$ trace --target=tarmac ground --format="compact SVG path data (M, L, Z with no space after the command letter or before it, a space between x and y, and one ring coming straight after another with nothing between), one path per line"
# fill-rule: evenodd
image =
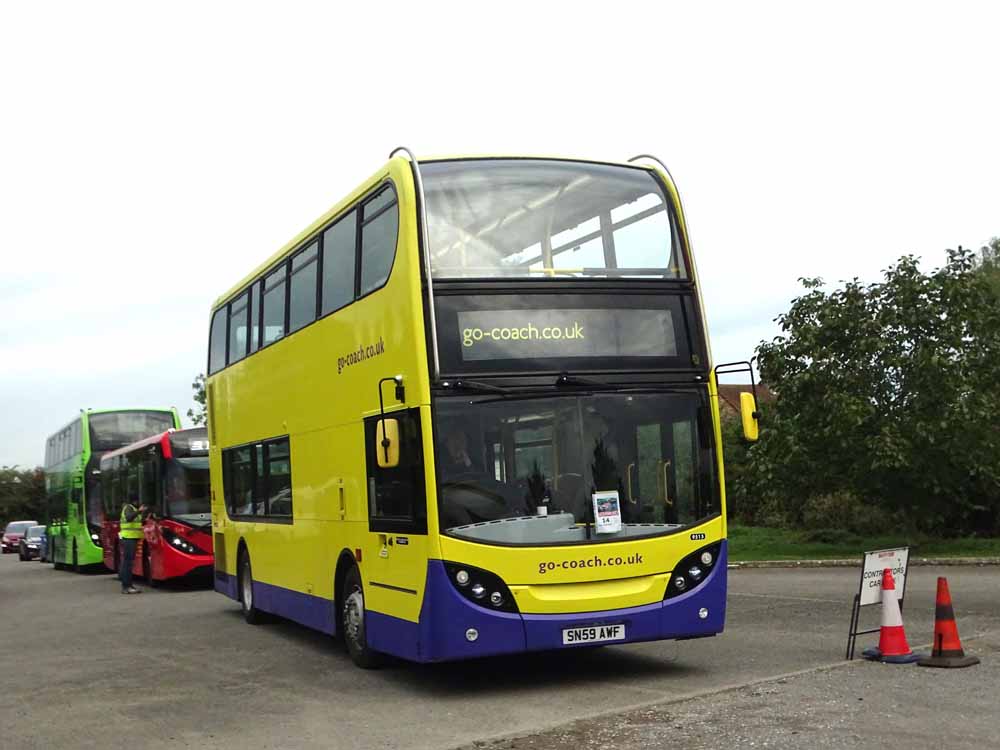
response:
M912 567L903 616L911 646L928 645L932 639L936 575L948 576L963 645L984 663L962 671L843 661L852 600L860 571L844 568L731 570L726 632L716 638L574 650L437 665L393 663L376 672L356 669L338 641L286 621L256 627L245 624L236 603L204 587L187 584L147 590L142 596L122 596L111 574L79 575L8 555L0 557L0 719L5 747L27 750L58 748L283 748L533 748L764 747L839 747L980 748L1000 745L1000 720L995 713L1000 686L1000 567ZM862 625L878 626L878 606L866 608ZM859 649L875 642L870 635L859 640Z

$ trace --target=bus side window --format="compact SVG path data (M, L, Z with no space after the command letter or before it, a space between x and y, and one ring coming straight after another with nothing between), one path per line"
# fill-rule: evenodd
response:
M148 449L142 460L140 467L141 480L140 487L140 502L145 505L149 510L158 514L162 512L160 507L159 488L157 465L157 457L154 449Z
M358 295L363 296L382 286L387 280L393 265L398 237L398 210L393 189L389 186L363 205L362 210L360 287Z
M384 532L426 533L426 507L422 439L419 409L391 412L387 415L398 420L399 430L399 464L391 468L379 468L377 460L379 415L365 420L365 437L367 461L369 518L370 530Z

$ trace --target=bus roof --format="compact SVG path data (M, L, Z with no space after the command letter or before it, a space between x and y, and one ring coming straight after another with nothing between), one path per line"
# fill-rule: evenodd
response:
M178 437L194 437L207 436L207 428L203 426L181 429L171 428L167 430L141 439L123 447L102 455L101 461L130 453L143 448L159 444L173 443Z
M360 198L367 192L389 176L393 168L410 162L405 156L396 156L389 160L341 200L335 204L278 250L270 256L214 301L212 308L213 312L287 255ZM438 156L417 159L420 164L445 161L501 159L545 160L568 161L637 168L656 171L666 180L671 191L677 189L669 181L669 175L663 173L648 164L631 163L626 161L589 159L550 155L500 154L462 155Z
M168 413L173 413L174 407L168 407L166 408L161 407L157 408L126 408L94 409L90 408L86 409L81 409L77 415L68 422L48 436L47 439L54 437L67 428L80 421L81 417L99 414L116 413L145 412Z
M169 435L177 430L172 428L163 432L152 435L134 442L121 448L106 453L101 456L101 461L123 455L133 452L142 448L158 444Z

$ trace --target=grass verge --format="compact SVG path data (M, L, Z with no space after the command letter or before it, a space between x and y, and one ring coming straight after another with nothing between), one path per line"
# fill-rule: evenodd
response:
M859 558L863 551L909 546L913 557L1000 557L1000 539L971 537L950 539L933 538L917 534L855 535L840 529L796 530L762 527L749 527L732 524L728 526L729 562L742 562L768 560Z

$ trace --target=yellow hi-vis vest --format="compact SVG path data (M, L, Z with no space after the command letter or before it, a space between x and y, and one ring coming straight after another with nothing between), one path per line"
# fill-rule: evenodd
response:
M123 507L120 519L120 528L119 539L139 539L143 538L142 523L141 516L137 514L132 521L127 521L125 516L126 510L136 510L131 504L127 504Z

